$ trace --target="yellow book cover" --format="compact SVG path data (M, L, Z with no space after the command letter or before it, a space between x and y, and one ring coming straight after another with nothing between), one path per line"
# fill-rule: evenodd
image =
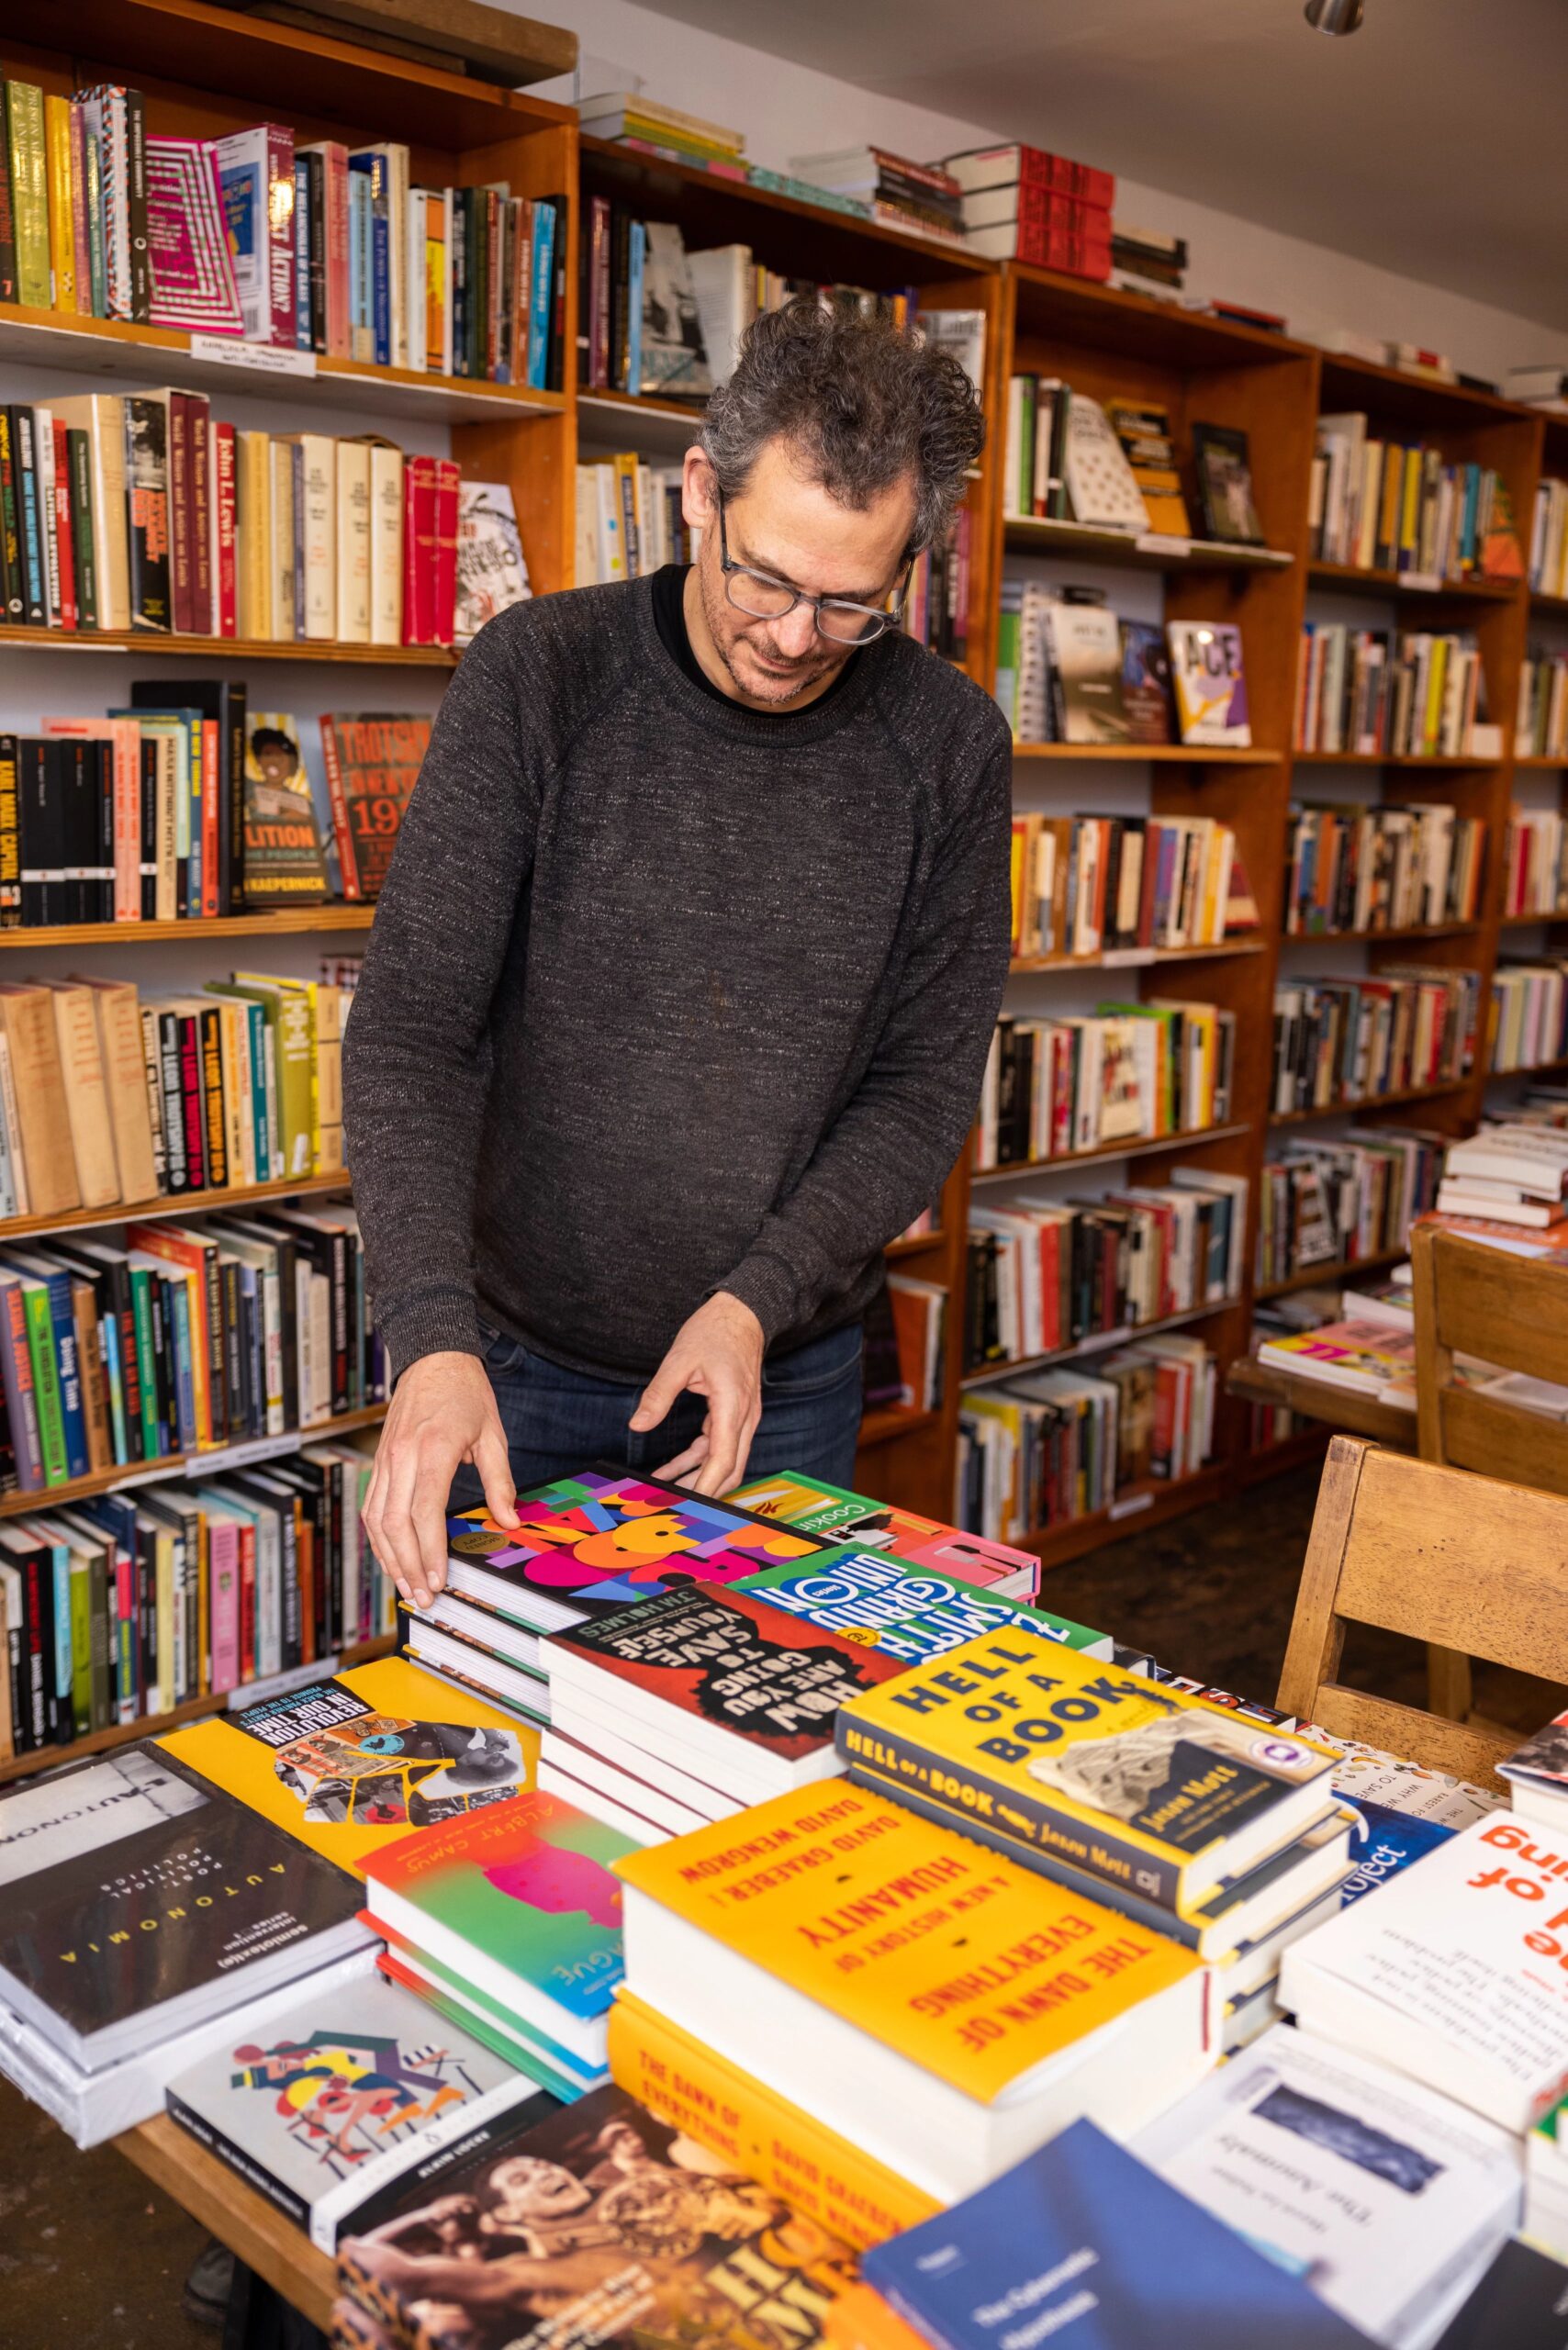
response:
M1399 561L1396 567L1403 570L1415 567L1415 558L1418 539L1422 459L1421 449L1413 446L1404 452L1400 517L1399 554L1410 558L1409 562Z
M1039 2067L1198 1969L1199 1962L1171 1941L880 1795L841 1780L826 1780L615 1863L629 1889L675 1912L718 1943L983 2106L991 2105ZM635 1909L626 1910L628 1981L636 1982Z
M75 196L73 187L71 106L66 97L50 94L44 100L46 155L50 229L50 248L54 309L74 314L78 308L74 267L74 229Z
M185 1763L355 1876L363 1876L365 1858L399 1836L516 1795L535 1785L539 1737L510 1716L437 1679L399 1657L351 1667L332 1679L262 1700L243 1710L183 1726L157 1741Z
M6 87L9 169L17 253L17 299L22 306L42 309L51 308L50 232L46 145L46 112L43 91L37 85L12 79Z
M939 2208L932 2198L622 1987L610 2013L607 2055L612 2077L648 2109L719 2154L734 2165L861 2251L913 2225Z
M1005 1632L985 1635L945 1654L938 1668L911 1673L859 1696L837 1713L835 1740L842 1758L943 1809L1047 1872L1053 1858L1106 1886L1108 1898L1122 1891L1188 1919L1214 1886L1291 1841L1332 1807L1330 1752L1308 1741L1252 1723L1185 1693L1064 1650L1038 1651Z

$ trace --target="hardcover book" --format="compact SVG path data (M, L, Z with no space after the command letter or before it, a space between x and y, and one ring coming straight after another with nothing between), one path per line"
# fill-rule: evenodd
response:
M644 1476L585 1471L518 1496L518 1528L502 1528L481 1508L448 1516L449 1588L537 1630L548 1631L619 1610L629 1604L694 1583L736 1582L771 1563L812 1557L829 1546L812 1534L779 1527L728 1501L711 1501Z
M1081 2121L971 2198L866 2254L863 2277L924 2339L946 2350L991 2350L1019 2335L1074 2350L1365 2350L1364 2338L1318 2300L1304 2282L1204 2211L1088 2121Z
M946 1808L957 1823L973 1816L1023 1861L1049 1874L1055 1857L1103 1883L1113 1902L1122 1889L1189 1919L1220 1884L1294 1842L1333 1810L1331 1754L1317 1745L1058 1647L1047 1655L1006 1633L986 1635L951 1653L939 1673L912 1672L846 1707L837 1720L840 1754Z
M808 1563L780 1563L745 1580L735 1588L758 1594L789 1613L913 1664L947 1651L983 1631L1014 1628L1108 1661L1113 1651L1110 1638L1020 1602L992 1598L957 1579L917 1570L888 1552L844 1545Z
M556 2102L492 2051L381 1974L368 1954L360 1978L328 1990L306 1986L237 2018L227 2042L169 2083L165 2102L174 2121L260 2191L330 2255L341 2235L373 2230L406 2192L411 2172L432 2193L448 2168L546 2117Z
M458 492L454 643L464 646L498 612L529 599L532 589L510 486L464 480Z
M210 140L150 137L146 140L147 229L151 273L151 324L195 332L241 335L243 319L226 225L216 142Z
M415 2188L373 2232L341 2244L341 2283L404 2344L418 2342L421 2350L578 2350L591 2344L700 2344L715 2350L814 2350L832 2301L853 2282L854 2263L841 2242L609 2085L446 2175L436 2196Z
M866 1549L892 1550L907 1565L934 1569L999 1596L1029 1597L1038 1586L1038 1557L885 1503L792 1472L783 1472L740 1486L727 1500L758 1516L781 1521L806 1533Z
M1171 742L1173 707L1170 665L1162 629L1157 624L1123 621L1120 624L1122 660L1122 699L1127 721L1127 740L1159 745Z
M699 307L680 229L672 223L651 221L644 224L645 241L642 291L642 330L638 379L628 386L634 392L667 397L706 398L712 388Z
M1240 630L1232 623L1169 621L1166 626L1182 742L1196 745L1250 747L1251 739Z
M367 1909L375 1923L431 1957L565 2045L581 2062L603 2067L605 2015L622 1974L622 1892L610 1865L633 1849L628 1840L569 1805L536 1789L391 1845L366 1860Z
M623 1859L627 1986L639 2000L941 2202L970 2190L1084 2111L1118 2130L1139 2127L1205 2071L1217 2051L1208 2044L1206 1969L1170 1941L1077 1894L1066 1894L954 1830L926 1822L895 1801L838 1780L791 1794Z
M326 714L320 720L323 754L344 899L354 901L376 899L384 884L404 812L429 744L431 722L428 717L409 713Z
M251 712L245 731L242 865L244 899L249 905L321 903L328 894L327 875L313 798L302 754L297 722L286 713Z
M603 2063L587 2062L535 2023L524 2022L513 2002L485 1994L464 1971L441 1964L431 1953L383 1925L387 1945L375 1962L381 1973L475 2037L514 2068L555 2096L568 2100L599 2086L607 2076Z
M1132 470L1104 410L1095 400L1075 391L1070 397L1064 451L1064 474L1073 518L1080 523L1123 529L1137 534L1149 529L1148 512Z
M514 1796L531 1785L538 1751L537 1735L498 1709L444 1684L401 1659L390 1658L351 1668L335 1678L268 1699L235 1713L185 1725L158 1741L161 1749L356 1876L367 1857L418 1828L436 1825Z
M6 1790L0 1800L0 1995L75 2065L90 2069L327 1964L364 1942L353 1888L324 1863L299 1849L231 1797L188 1774L150 1743L140 1743Z
M1261 545L1266 542L1254 503L1248 436L1244 430L1196 422L1193 426L1193 462L1205 534L1211 539L1236 543Z

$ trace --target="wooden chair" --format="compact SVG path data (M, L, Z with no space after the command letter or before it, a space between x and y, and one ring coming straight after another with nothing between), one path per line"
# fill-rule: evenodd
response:
M1492 1766L1522 1740L1523 1733L1451 1719L1344 1686L1337 1681L1347 1625L1369 1625L1553 1681L1568 1682L1568 1499L1395 1454L1340 1434L1329 1444L1278 1695L1280 1707L1338 1736L1360 1740L1420 1763L1493 1786Z
M1455 1379L1455 1356L1462 1355L1568 1386L1568 1269L1548 1260L1524 1258L1434 1227L1419 1226L1412 1235L1419 1457L1426 1460L1568 1495L1568 1424L1479 1392ZM1470 1659L1436 1651L1429 1655L1428 1696L1434 1711L1463 1720L1473 1709Z

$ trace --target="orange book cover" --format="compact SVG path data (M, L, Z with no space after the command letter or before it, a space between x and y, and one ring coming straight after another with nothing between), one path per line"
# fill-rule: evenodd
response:
M926 2340L904 2322L872 2287L858 2283L834 2303L823 2324L823 2342L833 2350L930 2350Z

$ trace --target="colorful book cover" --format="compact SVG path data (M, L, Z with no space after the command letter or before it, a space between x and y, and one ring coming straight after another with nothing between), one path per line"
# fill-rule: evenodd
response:
M162 1749L354 1875L363 1875L365 1859L409 1832L510 1798L532 1784L538 1751L538 1735L488 1704L452 1688L400 1658L386 1658L234 1713L185 1725L157 1741Z
M1036 1555L1005 1546L899 1507L790 1472L752 1481L726 1497L728 1503L832 1541L892 1550L907 1564L943 1572L979 1588L1006 1583L1011 1594L1035 1591L1040 1565Z
M768 1564L815 1554L826 1546L809 1533L786 1530L728 1502L711 1501L644 1476L583 1472L518 1496L516 1528L502 1528L481 1508L448 1517L451 1589L549 1628L599 1616L699 1582L735 1582Z
M342 2232L361 2232L378 2224L403 2193L416 2165L421 2187L432 2188L453 2163L545 2117L555 2103L502 2057L367 1963L364 1975L326 1991L308 1986L237 2018L230 2042L175 2076L166 2090L167 2109L179 2124L269 2199L330 2255Z
M416 2188L374 2232L340 2245L340 2282L401 2341L430 2350L586 2350L586 2344L695 2345L722 2350L816 2350L828 2309L854 2280L854 2264L846 2245L697 2143L653 2116L611 2083L444 2177L435 2196Z
M949 2350L993 2350L1006 2342L1058 2344L1074 2350L1365 2350L1365 2338L1321 2302L1305 2283L1187 2199L1086 2120L1081 2121L980 2191L864 2255L863 2277L921 2336Z
M1170 666L1163 632L1159 624L1122 621L1120 626L1122 655L1122 692L1131 742L1162 745L1172 740L1172 690Z
M148 232L152 286L151 323L163 328L241 336L244 325L225 218L216 142L210 140L151 137L145 140Z
M1251 740L1241 633L1234 623L1170 621L1166 624L1181 739L1185 745L1249 747Z
M406 1836L366 1861L367 1910L448 1965L465 1962L470 1978L492 1989L497 1976L532 1990L577 2021L603 2017L622 1975L622 1891L610 1865L635 1849L627 1838L556 1797L535 1789L423 1833Z
M1362 1799L1344 1806L1352 1821L1350 1853L1354 1871L1341 1889L1341 1906L1348 1906L1388 1883L1390 1879L1436 1850L1457 1831L1438 1819L1418 1817Z
M530 598L532 590L511 491L510 485L465 481L459 486L456 602L454 642L465 645L498 612Z
M246 904L308 904L320 902L329 894L326 867L297 722L287 713L257 711L249 716L245 734L243 793L243 887Z
M376 899L385 881L403 815L429 744L432 721L412 713L326 714L319 719L328 789L345 899Z
M984 1632L1015 1628L1108 1662L1113 1645L1108 1637L1018 1601L992 1599L961 1581L916 1569L891 1553L845 1545L806 1563L780 1563L744 1581L736 1589L757 1593L786 1612L915 1665Z
M362 1916L387 1942L375 1963L386 1978L404 1986L554 2095L566 2101L600 2085L607 2075L605 2066L588 2064L537 2025L525 2024L507 2000L484 1994L459 1968L443 1965L385 1923L377 1927L365 1911Z
M1120 1886L1188 1918L1215 1884L1292 1841L1332 1807L1332 1754L1310 1742L1058 1647L1043 1660L1037 1644L1021 1645L1015 1635L991 1633L950 1653L940 1673L911 1672L846 1707L835 1727L839 1752L948 1807L957 1820L971 1814L1013 1840L1018 1857L1048 1872L1053 1852L1103 1880L1112 1899Z
M791 1765L831 1758L834 1710L907 1670L899 1659L787 1615L756 1594L689 1585L551 1637L544 1652L552 1678L560 1673L566 1688L610 1680L662 1703L699 1726L727 1732L762 1753Z

